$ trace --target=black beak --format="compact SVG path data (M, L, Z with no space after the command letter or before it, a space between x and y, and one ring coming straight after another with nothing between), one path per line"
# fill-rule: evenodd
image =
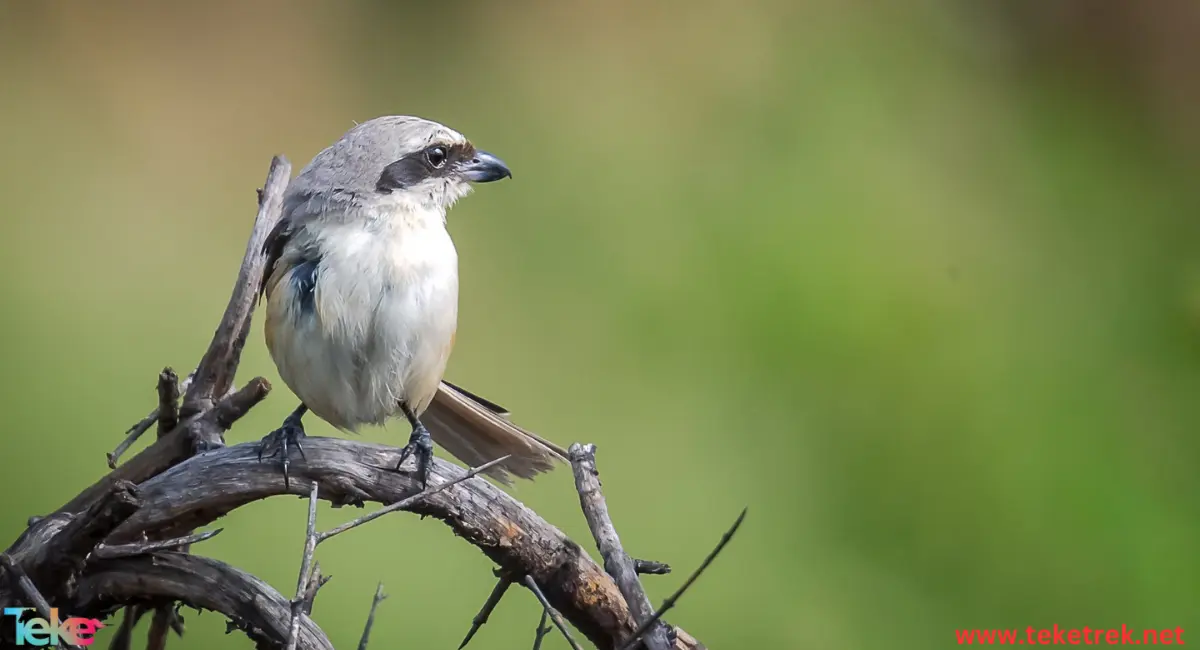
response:
M472 158L460 164L459 171L467 180L480 183L490 182L512 177L511 172L502 160L486 151L476 150Z

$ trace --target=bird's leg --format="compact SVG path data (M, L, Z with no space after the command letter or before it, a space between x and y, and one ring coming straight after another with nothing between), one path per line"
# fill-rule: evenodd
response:
M418 474L422 489L426 489L428 476L431 468L433 456L433 443L429 432L419 420L417 416L410 406L402 402L400 406L402 411L412 426L412 432L408 444L403 448L401 456L396 468L398 472L401 465L412 455L416 456Z
M302 402L294 411L285 418L280 428L273 431L263 438L260 444L258 458L261 463L264 457L272 458L280 454L285 483L285 489L290 488L290 480L288 472L289 462L289 445L295 447L304 458L303 449L300 440L306 436L302 422L303 416L309 408Z

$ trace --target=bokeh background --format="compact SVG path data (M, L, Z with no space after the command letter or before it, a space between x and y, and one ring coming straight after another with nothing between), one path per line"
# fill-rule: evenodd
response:
M1200 109L1200 4L1130 0L919 1L504 2L0 3L0 305L0 539L15 539L28 516L53 510L104 472L104 455L153 404L156 372L166 364L186 373L201 355L224 306L254 213L254 195L275 152L300 165L358 121L395 112L444 121L510 162L515 180L482 188L450 213L462 267L461 326L449 377L515 410L520 422L562 443L594 441L617 525L634 555L670 562L678 572L646 581L655 603L675 588L744 505L751 511L742 533L669 618L714 648L952 648L955 628L1049 626L1193 627L1200 622ZM487 559L438 524L396 514L321 547L317 559L334 578L317 601L316 618L340 648L356 644L377 579L389 593L372 638L377 647L455 648L493 583ZM199 550L250 571L290 594L301 554L304 502L282 497L236 511ZM230 433L231 443L258 439L295 405L254 330L240 373L271 378L277 391ZM558 471L514 494L578 539L588 539L568 471ZM528 647L539 611L528 593L512 592L474 643L483 648ZM192 614L171 648L250 648L214 614ZM399 423L365 438L400 444L408 433ZM322 508L324 529L359 513ZM335 433L314 418L310 433Z

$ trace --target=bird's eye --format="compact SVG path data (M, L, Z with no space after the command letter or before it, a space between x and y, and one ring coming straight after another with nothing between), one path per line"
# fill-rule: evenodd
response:
M441 147L431 147L426 152L426 157L430 165L435 168L440 168L445 164L447 156L445 149Z

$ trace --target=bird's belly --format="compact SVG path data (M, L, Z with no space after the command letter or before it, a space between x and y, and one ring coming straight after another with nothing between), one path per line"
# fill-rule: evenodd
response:
M387 412L377 416L377 420L397 412L401 402L418 414L424 411L432 399L443 376L454 339L457 314L457 277L438 274L429 274L420 278L392 288L381 302L375 316L373 336L359 377L363 401L369 409L379 408Z
M457 314L457 260L452 254L436 262L407 260L401 265L384 266L393 272L373 275L351 265L323 258L311 308L302 310L297 299L285 306L268 305L268 328L274 332L269 346L282 378L311 411L340 429L353 430L362 424L378 424L399 413L402 402L420 414L428 406L443 376L455 333Z

